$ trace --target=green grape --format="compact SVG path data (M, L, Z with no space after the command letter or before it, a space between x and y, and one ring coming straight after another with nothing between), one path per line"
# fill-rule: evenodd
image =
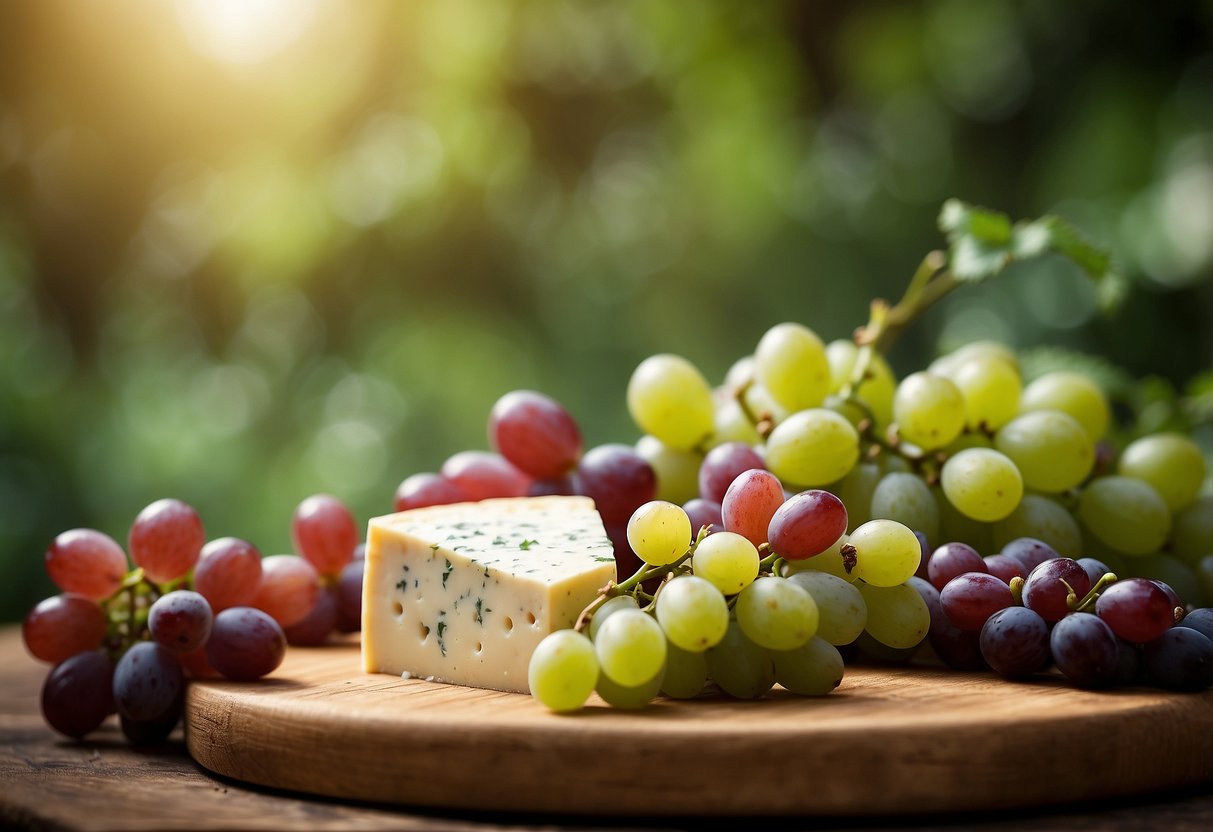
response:
M596 691L605 702L615 708L632 710L644 708L659 694L663 683L665 673L664 669L648 681L640 685L631 687L625 687L615 682L604 673L599 675Z
M871 518L895 520L926 535L929 540L936 540L939 532L939 511L929 487L921 477L912 473L893 472L883 477L873 491L870 506Z
M873 494L883 475L879 465L869 462L862 462L857 465L844 477L828 488L847 506L848 516L848 532L870 519L870 508Z
M852 470L859 458L859 436L855 428L847 419L836 412L821 408L815 408L794 413L776 426L767 439L766 458L767 466L781 481L807 487L822 486L839 480Z
M972 357L957 366L948 376L960 391L964 401L967 426L971 429L996 430L1014 417L1018 411L1022 385L1018 371L1004 359L988 354Z
M571 711L581 708L595 688L599 675L599 668L594 644L586 636L571 629L553 631L539 643L532 654L528 668L528 684L533 697L553 711Z
M941 471L941 485L948 500L964 515L981 522L992 522L1004 519L1018 506L1023 495L1024 482L1015 464L1004 454L990 449L972 448L960 452L946 461Z
M958 510L946 496L939 484L932 487L932 493L940 510L940 531L938 540L931 543L958 541L966 542L980 552L993 551L992 534L993 525L972 519Z
M999 430L995 438L995 447L1013 461L1021 474L1025 485L1034 490L1053 493L1065 491L1078 485L1086 479L1094 465L1094 445L1080 424L1068 414L1051 410L1037 410L1018 416Z
M1011 514L995 523L993 527L993 545L995 549L1000 549L1012 540L1023 537L1035 538L1046 543L1064 557L1077 558L1084 554L1080 526L1070 512L1063 506L1046 496L1031 494L1025 494L1020 503Z
M864 658L874 661L889 664L903 664L912 660L918 651L919 644L904 648L891 647L882 643L865 630L855 641L855 647Z
M786 689L795 694L805 696L816 696L828 694L838 687L844 675L844 662L837 648L819 637L813 637L800 647L789 651L771 651L776 680Z
M902 584L916 573L922 554L922 547L914 532L903 524L892 520L876 519L864 524L855 530L848 538L848 546L853 547L854 567L850 570L853 576L871 585L886 587Z
M757 380L781 406L792 412L820 406L829 392L831 373L824 346L818 336L811 330L797 323L783 323L773 327L764 334L755 352L755 373Z
M884 453L877 457L878 465L882 476L891 473L912 473L913 469L908 460L902 456L891 453Z
M860 384L855 393L868 408L878 428L886 427L892 420L892 405L896 382L892 371L884 358L878 353L874 353L868 367L868 378ZM831 372L830 393L837 393L849 382L860 350L851 340L836 340L827 345L826 353Z
M950 376L963 364L975 358L990 358L1000 360L1009 365L1019 373L1020 368L1016 354L1010 347L998 342L983 340L966 344L934 360L928 367L927 371L935 375Z
M692 537L690 519L681 507L665 501L655 500L642 505L632 514L627 526L627 538L630 546L639 558L646 563L657 566L669 565L687 553Z
M1129 555L1140 555L1155 552L1163 545L1170 530L1170 515L1165 502L1154 488L1142 480L1121 476L1109 476L1094 480L1086 486L1080 498L1078 518L1097 539L1117 552Z
M965 406L963 397L954 384L946 378L918 371L908 376L898 385L894 400L894 417L901 437L924 450L933 450L947 445L959 436L965 424Z
M1173 512L1187 507L1197 498L1206 475L1205 461L1199 446L1185 435L1169 432L1142 437L1129 444L1119 458L1118 473L1140 479L1152 485Z
M600 670L623 687L636 687L647 683L663 669L666 658L666 637L660 626L652 616L642 611L623 609L609 616L601 626L593 643L597 654Z
M926 603L912 586L904 584L888 587L879 587L861 582L858 587L867 606L868 616L865 632L882 644L899 650L912 648L919 644L926 635L930 626L930 614Z
M673 503L682 504L698 496L698 472L704 455L692 450L675 450L654 437L646 435L639 439L635 447L637 453L653 468L657 482L657 499Z
M1203 584L1198 574L1192 567L1173 556L1160 554L1124 558L1123 572L1115 572L1119 578L1132 577L1145 578L1164 582L1173 589L1185 604L1197 607L1203 607L1207 605L1208 598Z
M1020 412L1024 413L1042 410L1058 410L1066 413L1078 421L1092 442L1098 441L1106 433L1110 420L1110 406L1104 393L1094 381L1079 373L1067 371L1057 371L1041 376L1032 382L1023 390L1020 401Z
M739 625L748 638L760 646L773 650L789 650L801 645L816 633L819 615L813 597L802 588L786 579L778 577L762 577L755 581L738 595L734 611Z
M662 587L656 601L656 617L670 642L684 650L692 652L701 652L717 644L723 637L728 625L729 611L724 597L716 586L701 577L687 575L674 578Z
M725 638L716 646L707 651L706 655L709 677L727 694L738 699L755 699L767 693L775 684L774 665L769 652L748 639L736 620L730 622Z
M591 640L596 639L598 631L605 620L611 615L623 609L638 610L638 603L632 595L619 595L608 599L592 615L588 630Z
M706 683L708 672L706 653L694 653L680 649L670 642L667 646L667 656L666 667L660 693L675 699L690 699L700 694Z
M663 354L646 358L634 371L628 383L626 398L630 414L642 431L657 438L672 448L682 450L693 448L712 434L714 423L714 409L710 387L698 369L684 358L675 355Z
M738 593L753 582L758 574L760 557L753 543L741 535L733 532L716 532L705 537L697 546L691 560L693 574L712 584L721 594L730 595Z
M836 576L824 572L802 571L789 575L788 580L809 592L817 606L819 616L816 636L833 645L850 644L864 630L867 618L867 608L860 592L854 585Z
M1175 515L1172 536L1174 552L1191 565L1196 566L1205 556L1213 555L1213 494L1201 497L1192 504Z
M714 414L714 432L710 442L713 447L729 442L741 442L755 447L763 442L754 424L736 399L731 396L717 399ZM697 489L697 478L695 484Z
M841 552L841 547L848 542L850 536L843 534L830 548L815 556L806 559L783 562L784 575L788 576L804 572L820 572L837 577L849 583L855 581L856 577L848 573Z

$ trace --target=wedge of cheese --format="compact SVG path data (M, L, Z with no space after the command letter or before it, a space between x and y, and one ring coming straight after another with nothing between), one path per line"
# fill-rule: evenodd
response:
M583 497L553 496L547 497L499 499L417 509L371 519L367 539L362 628L362 659L365 672L383 672L506 691L529 692L527 670L532 651L549 632L573 626L579 614L616 575L613 548L591 499Z

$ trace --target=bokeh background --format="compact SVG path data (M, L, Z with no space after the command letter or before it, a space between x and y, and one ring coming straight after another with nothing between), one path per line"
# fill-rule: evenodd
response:
M716 380L776 322L799 319L829 339L849 336L874 296L895 297L922 256L941 242L934 222L943 199L954 195L1023 217L1058 211L1112 251L1132 290L1118 314L1101 318L1085 280L1065 263L1045 261L951 296L896 345L891 363L902 374L965 340L994 336L1023 349L1051 344L1104 356L1131 375L1181 387L1213 362L1213 3L1025 0L735 3L256 0L46 0L0 3L0 620L16 620L51 590L41 553L59 530L93 525L124 541L131 518L152 499L174 495L197 506L211 536L246 536L268 554L289 548L289 513L303 497L322 490L343 497L364 520L389 510L395 485L464 448L485 448L485 416L496 397L513 388L538 388L563 401L580 421L588 444L636 439L622 399L629 372L649 353L679 352Z

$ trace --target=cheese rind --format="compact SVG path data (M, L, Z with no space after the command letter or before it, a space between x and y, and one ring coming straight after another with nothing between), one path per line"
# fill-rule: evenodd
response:
M534 648L549 632L573 626L580 612L616 574L612 545L589 497L553 497L496 499L418 509L371 519L368 532L363 604L362 651L363 669L507 691L528 692L527 667Z

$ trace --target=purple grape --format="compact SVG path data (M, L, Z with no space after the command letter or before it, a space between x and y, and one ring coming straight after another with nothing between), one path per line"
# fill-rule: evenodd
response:
M951 542L936 548L928 560L927 569L928 580L941 591L951 579L967 572L987 572L985 562L977 551L967 544L959 542Z
M1104 589L1096 602L1096 612L1117 636L1131 642L1141 644L1153 641L1174 625L1174 608L1165 591L1148 579L1133 578L1119 581Z
M206 645L207 658L214 669L227 678L242 681L252 681L269 673L280 665L285 655L286 639L283 630L272 617L258 609L249 607L232 607L216 615L211 636Z
M929 558L930 560L931 550L927 536L923 532L915 530L914 533L919 542L921 551L919 564L915 572L915 576L925 580L929 580L927 569Z
M1092 587L1105 575L1113 571L1104 563L1094 558L1085 557L1080 558L1076 561L1084 570L1087 574Z
M1207 608L1202 608L1194 610L1186 615L1176 626L1185 627L1196 630L1212 640L1213 640L1213 609Z
M1177 609L1182 612L1184 608L1184 604L1174 589L1166 583L1160 580L1152 579L1153 583L1163 590L1166 594L1172 607L1173 612Z
M768 538L772 550L788 560L803 560L821 554L837 542L846 531L848 523L847 511L841 500L832 493L822 490L807 490L794 495L779 506L772 517L768 528Z
M1116 685L1123 686L1134 684L1139 681L1142 674L1141 652L1138 646L1118 638L1118 664L1116 676Z
M1075 612L1064 617L1054 625L1050 638L1050 647L1056 667L1073 683L1083 688L1105 688L1115 684L1120 670L1120 648L1118 640L1110 627L1096 615L1083 612Z
M161 716L145 721L136 721L120 715L120 726L123 733L133 746L147 746L158 745L166 741L179 722L183 711L183 694L180 694L168 709Z
M1213 642L1197 630L1183 627L1174 627L1143 647L1142 658L1146 677L1150 684L1169 690L1192 691L1203 690L1213 684Z
M1059 553L1046 543L1037 539L1024 537L1010 541L1002 548L1001 553L1019 560L1023 565L1025 572L1029 573L1041 563L1047 560L1059 557Z
M361 630L363 584L365 560L354 560L343 569L336 584L337 604L337 627L342 632L356 632Z
M928 633L928 640L935 653L945 665L954 669L967 671L984 669L985 665L978 649L977 633L960 629L951 623L943 613L940 603L940 593L929 581L913 575L907 582L919 593L928 609L930 617L930 627Z
M755 450L744 442L727 442L716 447L709 451L702 461L698 476L699 493L702 498L719 503L723 502L726 491L738 476L751 469L765 469L765 463Z
M213 613L210 605L201 594L187 590L176 590L162 596L154 602L149 611L148 624L153 639L174 653L185 654L201 648L209 637L213 622Z
M545 480L559 479L575 467L582 450L582 437L576 421L560 403L541 393L525 390L508 392L498 400L491 409L488 426L489 440L493 447L515 466L532 477Z
M988 572L1009 585L1015 577L1024 578L1027 573L1021 562L1014 558L1000 554L986 556L984 560Z
M530 497L549 496L571 496L579 493L576 477L571 475L556 479L542 480L535 480L530 483L526 495Z
M740 534L757 547L767 542L771 519L786 499L782 485L775 475L763 469L751 469L737 476L726 490L721 506L721 515L724 528L728 531Z
M180 695L184 684L181 665L173 653L157 642L137 642L116 663L113 676L113 698L119 714L132 721L147 722L165 715Z
M1049 626L1041 616L1026 607L1011 606L994 613L982 627L979 637L980 653L989 667L1003 677L1012 679L1025 677L1045 669L1050 663Z
M321 588L311 611L301 620L283 629L288 644L300 646L317 646L323 644L336 627L338 615L338 604L336 587L326 586Z
M1008 585L995 576L979 572L969 572L952 579L940 593L940 608L954 626L964 630L979 631L992 614L1015 604L1015 600Z
M702 498L694 498L683 505L683 509L687 514L691 522L691 534L692 540L696 537L703 526L709 526L710 533L722 530L724 526L722 516L721 505Z
M1039 613L1046 621L1055 622L1067 616L1072 610L1069 604L1070 597L1080 600L1091 590L1091 584L1086 572L1076 561L1068 558L1053 558L1042 562L1030 572L1023 587L1022 596L1023 604Z
M45 720L57 732L73 738L81 738L100 726L113 710L113 683L114 667L109 658L99 649L77 654L56 665L45 679L41 693L41 707Z
M631 447L621 444L607 444L594 447L582 457L577 470L581 493L592 498L605 524L626 525L632 514L642 505L656 498L656 478L653 468Z

